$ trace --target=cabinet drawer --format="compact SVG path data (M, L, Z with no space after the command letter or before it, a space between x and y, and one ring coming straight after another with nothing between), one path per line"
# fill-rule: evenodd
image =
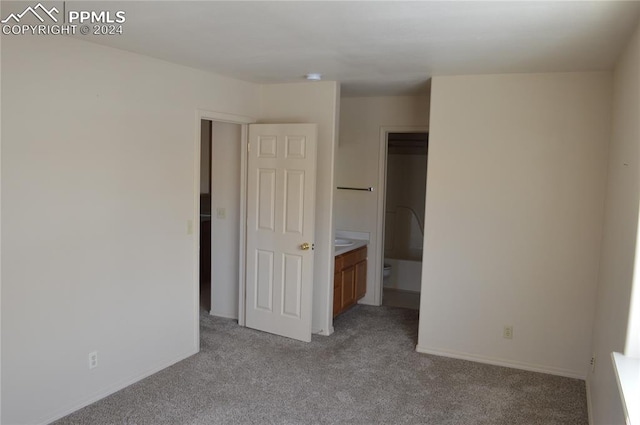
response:
M366 259L367 257L367 247L365 246L352 251L342 255L342 266L341 270L352 266Z

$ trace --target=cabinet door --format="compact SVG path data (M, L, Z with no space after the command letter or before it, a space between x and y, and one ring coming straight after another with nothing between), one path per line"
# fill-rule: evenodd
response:
M366 292L367 278L367 262L366 260L359 263L355 265L355 275L356 295L356 299L358 300L365 296Z
M352 266L342 271L342 310L355 303L355 267Z
M342 274L337 272L334 276L334 284L333 307L333 317L337 316L341 312L342 308Z

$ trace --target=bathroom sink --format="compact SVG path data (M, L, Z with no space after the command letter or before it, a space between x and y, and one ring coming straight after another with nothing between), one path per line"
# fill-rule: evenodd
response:
M337 238L336 238L334 242L334 245L337 247L341 247L353 245L355 243L352 241L347 239Z

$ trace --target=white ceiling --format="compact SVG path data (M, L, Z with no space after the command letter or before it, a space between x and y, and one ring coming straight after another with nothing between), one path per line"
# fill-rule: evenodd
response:
M122 36L79 36L84 39L236 78L261 83L300 81L308 72L321 72L325 79L340 81L345 96L410 94L424 90L428 79L434 75L601 70L611 69L625 41L629 38L640 16L640 2L596 1L552 1L474 2L444 1L418 2L274 2L270 1L258 2L156 2L87 3L88 10L96 10L101 3L105 10L124 10L127 18Z

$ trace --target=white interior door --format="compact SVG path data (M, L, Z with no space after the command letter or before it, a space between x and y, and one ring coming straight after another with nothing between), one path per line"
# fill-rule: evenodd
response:
M315 217L316 141L317 128L316 124L255 124L249 126L249 146L247 176L246 322L246 326L252 328L307 342L311 341Z

